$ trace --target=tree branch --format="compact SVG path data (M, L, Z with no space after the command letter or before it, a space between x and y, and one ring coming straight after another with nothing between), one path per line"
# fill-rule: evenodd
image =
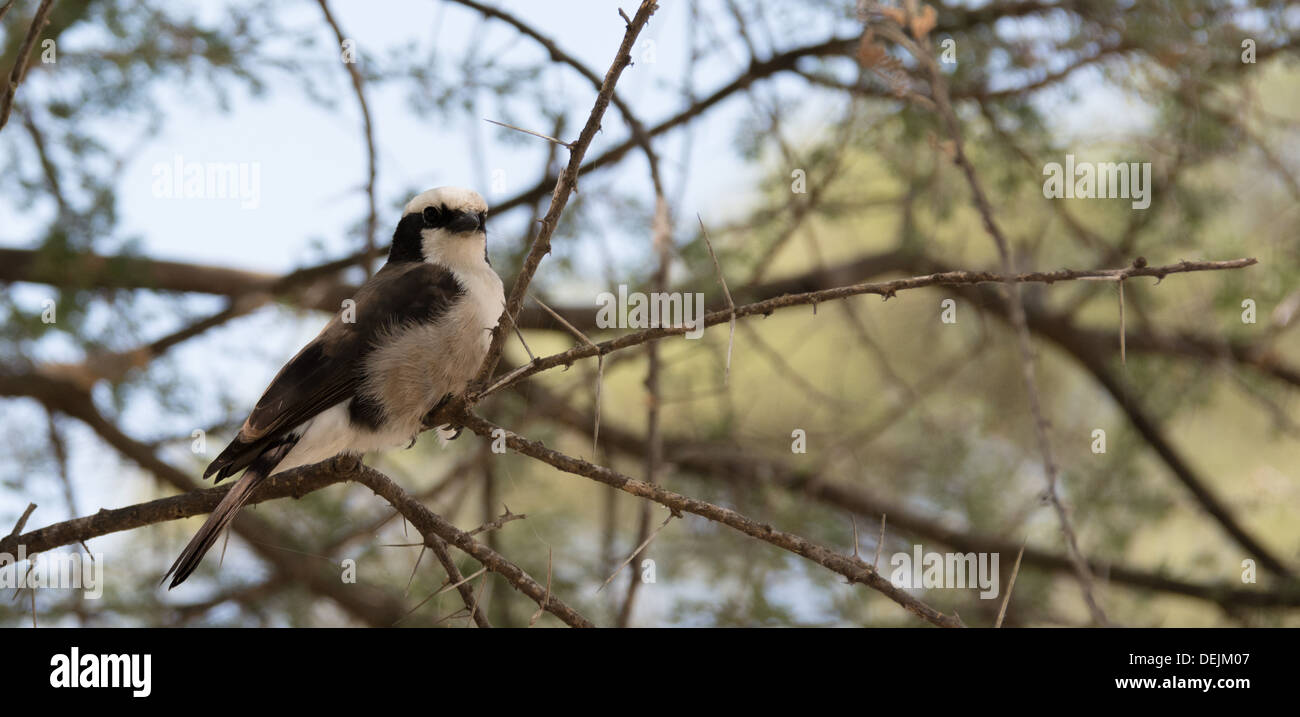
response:
M933 286L956 286L986 283L1046 283L1095 278L1129 278L1137 276L1152 276L1160 278L1174 273L1223 270L1247 267L1258 263L1253 257L1225 261L1187 261L1165 266L1132 266L1120 269L1100 270L1082 270L1062 269L1054 271L1005 274L983 271L949 271L882 282L868 282L797 294L788 294L735 307L734 314L737 318L770 314L777 309L825 302L865 294L875 294L887 299L901 291ZM475 400L537 373L560 366L567 366L580 359L610 353L667 337L685 334L691 327L657 327L630 332L592 346L580 345L559 353L537 358L501 379L477 396ZM710 312L703 319L705 327L728 322L733 314L729 309Z
M660 503L676 513L689 512L730 527L740 532L796 554L844 576L853 582L860 582L885 595L918 617L940 627L962 627L957 618L943 614L912 596L875 572L873 568L860 560L842 554L794 534L778 530L767 524L757 522L733 510L684 496L547 448L541 444L505 430L506 445L518 452L537 459L565 472L589 478L636 496ZM499 427L468 411L460 417L459 424L489 439Z
M570 159L555 186L550 206L541 220L541 228L536 236L516 278L497 326L493 330L492 339L488 352L478 373L471 385L481 386L491 377L500 359L507 334L506 323L519 314L526 296L528 287L543 257L550 252L550 239L558 225L560 217L576 184L584 156L601 125L601 120L612 98L616 84L624 69L631 64L631 49L637 37L657 8L655 0L642 0L636 15L628 24L617 54L602 83L592 110L577 139L569 147Z
M368 165L366 188L368 203L368 211L362 265L368 274L374 274L374 261L376 253L376 233L378 221L378 212L376 194L377 154L372 120L365 94L363 76L354 63L343 62L350 77L363 119L363 132L367 147ZM330 11L326 0L318 0L326 21L332 29L340 46L346 41L346 37Z
M486 568L501 575L511 585L535 601L539 606L573 627L594 627L592 623L564 603L522 570L485 545L480 543L430 510L382 473L358 463L352 479L365 485L399 511L428 540L433 536L450 543L476 559Z
M42 30L47 22L54 0L43 0L37 9L29 29L16 57L3 93L0 97L0 130L6 125L11 113L17 90L20 84L25 77L31 52Z
M990 534L948 528L941 519L925 516L899 503L881 499L860 486L826 479L816 468L796 468L786 462L755 455L742 447L678 438L666 438L665 449L666 461L682 470L723 481L738 481L756 490L769 483L797 495L805 495L828 506L867 517L888 514L890 525L929 540L935 540L963 552L1017 553L1021 544ZM1093 560L1090 565L1094 571L1105 574L1108 582L1213 602L1228 610L1245 607L1300 608L1300 586L1284 585L1270 591L1241 588L1228 583L1195 583L1112 561ZM591 418L534 383L518 387L530 403L555 422L581 433ZM645 448L642 438L615 423L605 425L605 447L632 457L643 457ZM1028 545L1024 557L1025 563L1043 570L1073 572L1073 566L1068 556Z

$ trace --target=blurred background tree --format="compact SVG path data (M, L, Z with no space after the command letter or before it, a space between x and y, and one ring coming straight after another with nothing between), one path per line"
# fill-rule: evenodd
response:
M901 18L938 59L970 160L1008 237L1015 271L1111 268L1255 256L1251 268L1124 281L1122 325L1113 280L1024 285L1020 294L1037 355L1037 381L1060 473L1060 491L1110 623L1138 625L1297 625L1300 485L1300 336L1300 243L1297 239L1300 10L1288 2L958 1L858 7L848 0L667 2L642 34L531 293L596 342L624 332L596 326L596 295L617 289L704 292L709 309L727 308L702 231L705 226L735 302L946 270L1000 270L923 67L907 50L863 30L872 14ZM35 502L28 529L189 490L275 372L382 258L401 204L437 184L476 186L493 204L489 250L508 287L535 235L568 151L485 118L570 141L582 125L625 27L614 6L603 2L183 3L57 0L52 5L0 136L0 309L1 533ZM1004 589L1021 543L1027 544L1006 625L1093 625L1044 490L1043 468L1004 291L987 284L845 298L740 321L733 339L718 325L698 341L672 338L529 378L480 406L491 421L564 451L871 560L913 550L999 552ZM366 457L432 509L468 531L509 511L527 515L480 536L599 625L922 625L886 598L789 554L696 517L671 521L607 587L597 590L668 515L663 508L540 464L468 433L445 446L427 435L411 450ZM465 608L443 572L407 525L366 489L351 484L246 509L221 557L172 594L154 586L198 520L158 523L88 542L105 559L106 595L96 602L56 589L0 602L0 623L115 625L470 625ZM1043 198L1044 167L1069 155L1081 161L1151 163L1152 201ZM235 163L259 175L256 197L174 199L157 186L173 162ZM470 581L494 626L527 625L536 605L488 573ZM533 355L559 353L580 341L531 298L518 320ZM972 625L993 624L1000 604L968 588L912 592ZM42 2L6 4L0 71L14 67ZM528 361L524 345L511 338L505 363ZM791 452L794 431L804 431L807 452ZM455 552L465 576L479 567ZM339 579L354 560L357 582Z

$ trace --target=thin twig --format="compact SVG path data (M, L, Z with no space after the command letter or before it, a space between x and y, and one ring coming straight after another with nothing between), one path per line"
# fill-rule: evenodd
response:
M502 122L486 118L484 118L485 121L496 125L540 138L564 147L571 150L573 149L573 143L563 141L550 136Z
M519 271L504 310L505 315L516 316L521 308L529 286L544 256L550 252L551 237L558 226L560 217L575 187L586 151L601 126L601 120L610 102L616 84L624 69L631 64L631 50L639 34L657 8L657 4L652 0L642 0L635 18L628 26L615 58L604 79L591 112L577 139L570 146L570 159L555 185L550 206L541 221L541 226ZM500 360L504 342L504 335L498 322L485 360L471 385L479 388L486 385Z
M594 419L592 443L592 451L593 459L597 456L599 441L599 435L601 416L601 400L603 381L603 371L604 365L603 356L598 356L597 367L597 374L593 400L594 404ZM551 316L569 331L590 347L597 346L586 335L575 327L562 316L534 295L530 295L532 299ZM536 359L531 355L529 359Z
M526 519L528 514L515 514L511 512L508 507L504 508L506 512L492 521L484 524L466 533L471 536L500 529L507 523L517 520Z
M856 514L850 513L851 522L853 534L853 548L852 555L855 559L860 558L859 549L859 542L858 527L856 521Z
M1119 317L1119 339L1121 362L1122 365L1126 366L1126 330L1125 315L1124 282L1122 278L1116 281L1118 289Z
M675 516L670 512L661 525L656 528L641 544L637 546L619 566L614 571L597 589L597 593L601 592L609 583L613 581L621 571L626 566L649 545L658 534Z
M1012 571L1006 590L994 627L999 629L1002 625L1021 564L1027 542L1027 537L1021 547Z
M4 91L0 98L0 130L6 125L11 113L17 90L26 75L29 57L42 29L46 25L54 0L43 0L37 9L27 34L19 48Z
M521 330L519 328L515 317L506 312L505 315L509 320L515 334L519 340L530 360L535 360L535 356L526 342Z
M485 571L486 567L468 578L463 578L461 573L449 554L445 544L440 537L434 536L427 543L432 550L447 574L449 579L459 591L465 605L470 612L470 616L480 628L490 628L491 624L481 610L476 609L477 603L472 588L465 584L475 576Z
M435 597L444 593L453 588L459 589L463 587L469 587L465 584L487 571L486 567L479 570L467 577L463 577L453 582L449 580L442 586L408 611L403 617L394 624L395 625L404 620ZM472 588L470 588L470 596L466 604L469 605L473 600Z
M882 593L917 616L939 627L960 627L954 618L943 614L892 584L864 563L802 537L753 520L733 510L679 494L547 448L543 445L506 431L504 435L508 446L518 452L538 459L562 471L589 478L626 492L661 504L676 512L690 512L791 552ZM499 427L472 413L465 413L457 418L465 427L482 436L491 436Z
M417 559L413 565L403 596L409 596L410 590L413 583L414 579L418 572L418 568L428 547L427 542L418 544L421 549L417 555Z
M728 309L711 312L704 317L704 325L708 327L730 320L733 313L738 319L761 314L765 316L779 309L829 301L865 294L875 294L887 299L902 291L934 286L976 285L986 283L1052 283L1100 276L1129 278L1137 276L1163 277L1175 273L1237 269L1257 264L1253 257L1225 261L1184 261L1177 264L1154 267L1129 267L1111 270L1081 270L1063 269L1045 272L1007 273L980 271L951 271L881 282L868 282L797 294L787 294L736 307L734 312ZM478 394L479 399L537 373L560 366L568 366L578 359L608 354L648 342L686 333L689 328L663 326L630 332L590 347L575 347L566 351L536 359L511 371Z
M12 538L19 536L25 526L28 519L37 507L37 504L28 502L29 504L19 518L9 535Z
M374 262L376 251L376 234L378 222L378 214L376 192L377 168L377 155L374 128L365 93L363 75L353 62L342 62L349 75L362 113L364 134L367 146L368 166L366 189L368 204L363 265L368 275L374 273ZM318 0L320 6L327 22L333 30L340 47L347 41L345 35L331 13L326 0Z
M886 528L886 514L882 513L881 516L881 521L880 530L872 566L873 566L873 570L878 570L879 560L885 538Z
M549 602L550 598L553 570L553 553L552 549L548 547L547 581L546 586L545 598L542 603L542 606ZM531 616L527 626L532 628L543 613L543 607L539 606L538 610Z
M593 627L592 623L550 593L518 567L430 510L385 475L359 463L349 479L360 482L401 512L423 535L441 538L478 560L484 567L503 576L508 583L537 602L539 606L573 627Z
M729 324L729 336L724 375L724 386L729 384L729 380L732 352L733 352L736 323L735 305L730 293L718 260L701 217L697 214L703 237L710 256L714 265L716 276L723 289L725 299L730 313Z
M1075 568L1081 591L1095 624L1105 625L1109 622L1096 597L1091 570L1078 545L1077 535L1058 490L1058 471L1048 432L1048 424L1037 389L1032 344L1018 282L1007 281L1011 320L1017 336L1022 372L1043 464L1047 498L1055 513ZM895 24L881 23L882 35L904 48L926 68L935 104L953 142L953 160L962 171L985 230L996 245L1004 275L1012 274L1012 263L1009 244L993 215L993 210L972 164L966 156L960 123L951 104L943 74L929 51L928 41L922 38L920 48Z

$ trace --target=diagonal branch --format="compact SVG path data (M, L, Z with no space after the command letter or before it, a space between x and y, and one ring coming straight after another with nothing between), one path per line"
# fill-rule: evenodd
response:
M455 585L472 617L478 627L490 629L491 625L479 605L472 587L463 576L450 555L443 540L436 536L428 536L425 541L437 558L447 574L449 583Z
M918 617L939 627L961 627L957 618L943 614L894 585L862 561L796 535L753 520L733 510L678 494L655 485L634 479L610 469L548 449L542 444L505 431L504 436L508 446L518 452L546 463L562 471L589 478L631 494L662 504L675 512L689 512L719 523L803 557L844 576L853 582L860 582L885 595ZM482 436L491 437L499 427L472 413L466 412L458 419L460 424Z
M615 86L624 69L631 64L631 50L637 37L657 8L657 4L652 0L642 0L636 15L628 24L621 44L615 58L602 83L592 110L577 139L569 146L570 159L555 186L550 206L541 220L541 226L514 282L503 313L493 331L491 344L478 374L471 385L481 387L489 380L499 361L504 346L506 334L502 327L508 317L517 316L522 308L528 287L544 256L550 252L550 241L571 193L575 188L584 156L601 125L601 121L613 95Z
M828 479L815 469L793 466L783 461L754 455L737 446L677 438L666 443L666 460L681 470L723 481L739 481L756 489L769 483L798 496L806 496L825 505L863 516L888 515L891 526L952 547L962 552L1017 553L1020 544L991 534L953 529L937 518L926 516L904 505L882 499L858 485ZM1193 583L1119 563L1092 560L1092 570L1105 573L1110 583L1168 593L1213 602L1229 611L1243 607L1300 607L1300 586L1293 583L1268 591L1249 589L1225 583ZM555 422L581 432L590 418L534 383L528 385L524 396ZM619 425L607 426L607 448L630 457L642 457L645 448L639 436ZM1073 572L1073 565L1067 556L1029 545L1025 553L1025 563L1046 571Z
M17 90L26 75L31 52L41 31L47 23L54 0L43 0L38 7L30 27L16 57L3 93L0 97L0 130L6 125L11 113Z
M1108 620L1097 598L1091 570L1079 547L1077 535L1060 495L1058 469L1049 434L1049 424L1042 406L1037 384L1032 343L1018 284L1008 283L1006 290L1010 298L1012 324L1016 332L1024 381L1043 464L1047 498L1056 514L1087 605L1094 622L1103 626L1108 624ZM948 98L947 89L937 65L924 51L913 53L919 58L924 56L935 99L954 143L955 161L963 171L985 229L996 244L1004 273L1011 273L1013 267L1009 244L994 217L990 203L978 179L973 165L966 156L959 122Z
M594 627L592 623L561 601L517 566L430 510L382 473L359 463L351 479L365 485L399 511L428 540L439 538L455 546L476 559L486 568L503 576L508 583L535 601L543 609L551 613L572 627Z

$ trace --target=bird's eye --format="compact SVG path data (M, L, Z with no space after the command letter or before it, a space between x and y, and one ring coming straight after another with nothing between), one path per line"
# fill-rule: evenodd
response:
M486 224L487 212L480 212L478 215L480 229L485 230L486 228Z
M439 209L431 206L424 209L422 213L425 225L431 227L439 225L441 220L441 213Z

